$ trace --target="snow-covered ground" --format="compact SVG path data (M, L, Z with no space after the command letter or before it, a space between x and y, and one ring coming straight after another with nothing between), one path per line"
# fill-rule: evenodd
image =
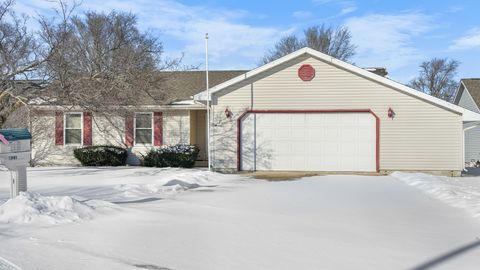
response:
M429 195L445 202L455 207L461 208L480 220L480 177L448 177L436 176L420 173L414 173L394 172L392 176L405 183L419 189Z
M238 177L211 173L200 170L136 168L131 166L130 168L34 168L29 170L29 180L30 192L24 193L12 200L8 200L8 190L1 187L7 188L9 175L6 170L0 171L0 179L6 178L0 184L0 223L33 223L44 224L67 223L82 220L89 220L101 212L107 212L120 209L121 204L146 202L169 198L177 194L190 189L202 190L214 187L221 183L225 185L229 182L233 183L233 179L238 180Z
M396 174L392 177L356 176L326 176L305 178L297 181L273 182L254 180L235 175L224 175L198 170L138 168L32 168L28 172L30 192L8 201L8 173L0 170L0 227L0 270L5 259L24 269L249 269L411 269L440 255L471 243L480 236L480 223L471 207L455 208L454 199L442 201L425 195L418 187L428 193L429 188L421 188L423 182L437 183L424 175ZM438 269L476 269L480 263L480 248L467 251L441 264ZM465 186L465 190L480 186L474 177L466 184L456 179L438 178L451 183L454 187ZM465 205L473 205L473 201L468 201Z

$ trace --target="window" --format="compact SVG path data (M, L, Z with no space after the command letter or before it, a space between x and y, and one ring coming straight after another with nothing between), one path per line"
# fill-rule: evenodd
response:
M150 113L136 113L135 116L135 144L142 144L147 145L152 144L153 133L152 124L152 114Z
M66 113L65 116L65 127L64 132L65 144L82 144L82 113Z

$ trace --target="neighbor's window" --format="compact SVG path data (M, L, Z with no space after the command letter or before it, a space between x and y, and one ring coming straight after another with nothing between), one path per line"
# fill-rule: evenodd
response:
M135 116L135 144L152 144L152 114L150 113L136 113Z
M80 113L66 113L65 116L65 144L81 144L82 142L82 114Z

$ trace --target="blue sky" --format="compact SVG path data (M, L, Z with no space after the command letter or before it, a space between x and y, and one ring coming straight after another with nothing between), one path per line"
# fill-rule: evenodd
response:
M109 11L113 9L120 11L128 11L138 15L140 29L152 32L163 42L166 56L177 57L184 54L184 64L204 66L204 33L209 32L210 69L250 69L256 67L263 55L281 37L292 33L301 34L306 27L323 23L334 26L345 25L351 30L358 51L352 62L363 67L382 66L387 68L392 79L405 83L418 74L418 67L420 63L433 57L449 57L461 62L457 78L480 77L480 19L479 15L480 1L395 1L375 0L363 1L335 0L273 1L245 0L241 1L193 0L167 1L129 0L84 0L78 11L86 10ZM52 4L45 0L17 0L15 9L32 17L51 14Z

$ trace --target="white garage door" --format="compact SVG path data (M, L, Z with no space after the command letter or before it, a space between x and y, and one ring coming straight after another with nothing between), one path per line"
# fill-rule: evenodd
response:
M375 117L369 113L250 113L244 117L241 123L241 170L273 170L306 171L376 171L376 124Z

